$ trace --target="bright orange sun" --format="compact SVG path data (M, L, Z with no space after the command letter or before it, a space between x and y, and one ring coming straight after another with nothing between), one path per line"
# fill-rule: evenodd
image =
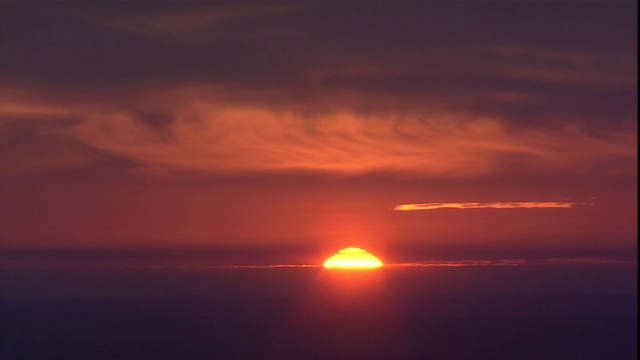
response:
M378 268L383 265L380 260L370 253L360 248L354 247L350 247L341 250L337 253L327 259L324 263L324 267L330 269L336 268L355 269L363 269Z

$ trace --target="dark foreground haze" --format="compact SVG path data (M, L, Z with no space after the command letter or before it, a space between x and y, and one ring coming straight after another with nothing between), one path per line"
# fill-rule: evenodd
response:
M0 273L0 356L4 359L315 359L635 359L637 355L637 264L543 264L519 266L390 267L369 271L338 271L319 268L234 268L180 267L44 270L5 270Z

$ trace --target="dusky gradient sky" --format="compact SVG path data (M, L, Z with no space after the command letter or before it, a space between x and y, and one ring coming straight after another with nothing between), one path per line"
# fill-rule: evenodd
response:
M427 258L436 248L470 256L494 252L526 256L542 253L636 254L637 245L637 4L633 2L231 2L139 2L1 3L0 12L0 239L3 249L75 249L190 248L319 249L329 254L345 246L360 246L380 255L402 249L421 249Z

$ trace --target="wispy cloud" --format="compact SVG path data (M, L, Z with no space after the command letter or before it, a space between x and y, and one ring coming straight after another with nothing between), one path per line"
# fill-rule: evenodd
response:
M550 258L546 260L551 264L574 265L581 265L579 264L588 265L600 264L619 265L633 265L637 264L637 261L625 260L620 259L602 258Z
M508 77L552 83L580 86L601 86L611 88L617 87L634 86L638 80L627 75L637 66L633 61L620 60L630 58L628 53L636 50L630 48L618 49L619 53L604 59L596 54L591 54L573 51L553 50L533 47L517 46L499 46L493 50L494 54L501 58L498 63L500 67L495 67L496 72ZM503 66L510 63L511 65Z
M420 261L385 265L385 267L457 267L480 266L518 266L526 263L526 260L517 259L513 260L438 260Z
M358 103L343 99L338 110L329 112L308 112L293 105L272 106L253 102L230 100L216 88L205 87L188 90L182 89L147 93L143 99L131 93L132 99L139 99L143 110L122 106L105 111L106 105L67 102L61 101L57 106L58 112L49 111L48 101L29 101L28 96L0 105L0 114L4 119L4 132L19 126L45 124L39 120L55 121L60 131L55 134L60 142L80 143L101 153L132 161L142 169L186 170L204 173L258 171L309 171L348 174L393 171L443 178L470 178L507 173L533 174L588 173L606 166L610 174L634 174L637 170L636 133L622 129L595 132L587 126L572 122L556 129L519 127L502 118L452 112L430 112L426 109L413 109L393 114L385 111L365 115L357 110ZM509 202L505 203L415 204L399 205L398 210L421 210L446 207L459 208L500 207L572 207L573 203L551 202ZM22 137L21 142L38 149L36 137ZM166 120L159 123L149 121L145 114L155 114Z
M527 209L536 208L570 208L576 205L588 205L587 203L565 202L555 202L551 201L543 202L528 201L526 202L487 202L483 203L477 202L455 202L449 203L441 202L425 203L403 204L395 206L392 210L405 211L424 210L447 209L519 209L523 208Z
M277 14L286 12L288 8L282 7L255 6L206 6L195 4L166 4L162 7L155 8L153 12L143 8L126 11L105 7L108 11L97 11L79 10L75 11L75 19L123 31L151 35L185 32L207 28L224 22Z
M637 265L637 261L623 259L607 258L550 258L538 260L514 259L486 260L477 259L457 260L434 260L420 261L392 264L385 264L385 267L460 267L483 266L533 266L556 265Z

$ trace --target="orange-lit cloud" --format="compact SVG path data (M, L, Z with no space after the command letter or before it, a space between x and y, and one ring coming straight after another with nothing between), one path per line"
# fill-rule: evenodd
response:
M71 103L57 106L63 114L49 113L47 122L27 120L48 109L43 101L29 101L28 97L0 106L0 115L15 119L4 122L0 132L10 135L10 129L15 126L30 127L35 135L55 124L56 132L49 132L50 143L81 144L94 152L132 161L142 170L154 169L163 171L186 170L205 173L271 171L307 171L352 174L393 171L432 177L467 178L508 173L538 174L587 173L607 165L609 174L635 174L637 134L626 130L610 130L606 135L591 132L588 127L570 122L556 128L519 127L502 118L451 112L428 113L426 109L399 113L360 114L348 103L337 111L306 114L293 107L224 103L224 97L211 87L147 94L142 100L146 113L163 114L161 123L148 120L144 112L127 110L107 110L105 105ZM569 207L569 203L500 203L491 205L473 204L452 205L447 207ZM87 151L76 145L74 158ZM40 140L35 136L22 139L23 143ZM21 169L5 169L3 173L16 173ZM63 152L62 144L49 153Z
M524 208L528 209L533 208L570 208L578 204L574 202L538 202L530 201L528 202L491 202L487 203L471 202L444 203L440 202L436 203L426 203L404 204L398 205L393 208L393 210L404 211L425 210L446 209L515 209Z

